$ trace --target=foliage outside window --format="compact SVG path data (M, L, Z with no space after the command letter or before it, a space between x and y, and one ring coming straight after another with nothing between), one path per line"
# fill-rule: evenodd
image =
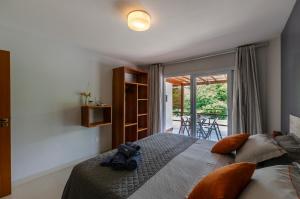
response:
M218 84L197 85L196 92L196 107L197 113L205 114L218 115L219 119L226 119L228 114L227 111L227 83L216 83ZM180 107L181 99L180 97L181 93L181 87L173 87L173 111L175 115L180 115L180 111L181 111ZM190 86L185 86L184 91L184 111L186 114L190 113Z

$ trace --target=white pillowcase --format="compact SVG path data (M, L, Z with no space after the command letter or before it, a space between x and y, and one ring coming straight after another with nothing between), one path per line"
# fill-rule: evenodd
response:
M289 123L290 127L290 131L288 132L292 133L298 137L300 137L300 118L293 115L290 115L290 125Z
M272 139L263 134L258 134L256 135L250 136L246 142L241 148L237 150L235 160L235 162L248 162L257 163L270 159L277 157L279 157L286 153L282 148L274 143Z
M277 165L279 166L265 167L267 168L258 169L253 173L252 179L248 185L239 196L239 199L298 199L297 192L295 188L293 183L292 183L290 166L284 165Z

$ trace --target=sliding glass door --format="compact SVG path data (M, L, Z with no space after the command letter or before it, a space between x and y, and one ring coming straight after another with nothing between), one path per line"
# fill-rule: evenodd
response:
M231 119L229 114L231 109L232 77L231 72L222 72L220 73L196 74L181 76L177 76L165 78L165 92L166 96L165 107L165 124L167 132L197 137L203 139L218 140L230 134Z

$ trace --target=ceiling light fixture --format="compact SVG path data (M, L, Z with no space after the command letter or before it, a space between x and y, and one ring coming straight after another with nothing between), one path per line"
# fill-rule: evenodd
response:
M145 31L149 29L151 24L151 19L150 15L146 12L142 10L137 10L130 12L127 17L128 21L128 27L133 30L136 31Z

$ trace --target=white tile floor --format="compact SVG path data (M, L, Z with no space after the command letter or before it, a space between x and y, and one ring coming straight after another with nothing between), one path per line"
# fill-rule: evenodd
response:
M12 193L12 195L2 198L0 199L61 199L62 193L67 180L70 175L72 168L73 167L69 167L45 176L38 178L26 183L17 186L13 188Z

